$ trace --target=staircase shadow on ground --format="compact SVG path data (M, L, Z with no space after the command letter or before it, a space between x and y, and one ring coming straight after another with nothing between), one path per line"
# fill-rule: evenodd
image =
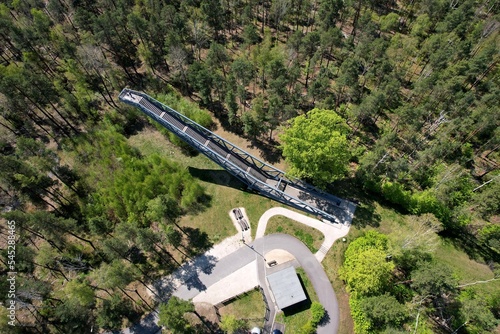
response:
M189 166L188 171L190 175L202 181L215 184L240 190L244 191L248 191L247 185L242 182L224 170L210 169L201 169L194 167Z

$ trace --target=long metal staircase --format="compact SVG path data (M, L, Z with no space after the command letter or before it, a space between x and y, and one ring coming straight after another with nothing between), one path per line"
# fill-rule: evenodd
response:
M252 189L263 195L285 204L316 215L329 222L350 224L356 207L353 203L326 193L300 180L286 176L284 172L260 160L181 114L144 93L128 89L124 89L118 97L121 101L138 108L170 131L215 162Z

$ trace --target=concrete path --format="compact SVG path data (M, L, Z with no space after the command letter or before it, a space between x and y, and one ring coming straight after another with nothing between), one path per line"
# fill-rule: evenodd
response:
M216 304L226 299L250 290L257 285L261 286L268 302L270 311L269 320L266 325L266 329L270 330L278 309L274 302L265 277L269 270L264 261L264 255L283 250L291 254L295 259L294 263L303 268L327 313L327 322L318 328L318 334L330 334L338 332L339 320L339 312L337 300L331 284L320 263L335 241L348 233L349 225L343 225L324 222L284 208L277 207L268 210L262 215L259 221L254 242L248 243L251 239L245 235L246 244L241 241L241 232L224 240L202 255L180 267L175 273L155 283L154 287L164 302L172 295L196 302L208 302L212 304ZM324 241L319 251L314 256L303 243L294 237L284 234L275 234L264 236L268 220L275 215L281 215L317 229L325 235ZM137 334L151 334L159 332L160 328L156 325L158 320L157 312L153 312L133 327L111 333Z
M277 309L272 300L271 292L269 290L266 278L267 268L261 255L275 249L282 249L288 252L294 256L298 263L305 271L313 287L317 293L320 303L324 306L327 313L326 323L319 327L317 332L320 334L331 334L337 332L339 323L339 310L337 300L332 286L321 264L305 245L299 240L294 237L284 234L273 234L255 240L254 242L243 247L216 262L213 268L208 272L200 272L195 279L196 285L188 280L186 285L179 286L173 294L178 297L187 300L207 297L197 297L201 294L205 294L213 285L218 284L223 278L233 274L237 270L242 267L253 264L256 260L259 284L263 289L270 307L270 312L269 319L273 322ZM233 295L240 294L233 290ZM239 284L235 282L236 286Z
M205 302L216 305L237 295L252 290L260 285L259 282L257 272L257 265L256 261L252 261L229 275L210 286L205 290L201 292L191 300L195 303Z
M336 240L348 234L350 225L346 224L326 223L285 208L280 207L276 207L268 210L263 214L259 220L255 238L257 239L264 236L268 221L272 216L281 215L316 229L323 233L324 237L324 240L320 248L315 255L319 262L323 262L322 261L331 247Z

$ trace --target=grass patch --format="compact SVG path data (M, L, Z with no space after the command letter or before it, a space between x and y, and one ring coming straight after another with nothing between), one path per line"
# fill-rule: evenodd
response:
M285 324L287 333L300 333L302 327L311 319L311 315L310 306L312 302L320 302L305 272L302 268L297 268L297 273L302 283L307 296L308 300L295 305L287 309L285 313L283 312L278 313L276 320Z
M321 245L324 239L324 235L318 230L311 227L305 225L289 218L280 215L276 215L269 219L266 230L265 234L280 233L285 233L293 236L297 238L303 242L311 251L313 253L317 252Z
M453 243L446 239L439 237L438 242L432 254L435 260L451 268L456 276L460 284L468 283L480 280L485 280L494 278L494 273L487 264L475 260L469 257L466 252L456 247ZM411 226L407 223L411 216L405 216L400 214L393 210L377 205L376 209L382 218L378 231L388 235L392 242L398 240L397 236L412 233ZM492 282L492 283L476 285L472 288L487 294L496 291L500 288L500 282Z
M228 214L229 210L235 207L245 207L254 235L256 230L260 216L267 210L280 204L274 201L254 193L249 192L243 184L205 156L200 154L192 156L186 155L181 149L170 142L160 133L151 127L147 127L128 139L129 144L139 150L143 155L147 156L155 153L177 162L186 169L196 178L205 189L206 194L212 198L209 204L204 210L193 215L187 215L181 218L180 225L199 229L208 234L213 243L219 242L225 238L234 235L238 232L232 223Z
M233 315L237 319L244 319L248 321L248 327L261 327L264 321L265 311L265 304L262 295L259 290L252 290L239 297L239 298L219 309L220 316L229 315Z
M446 265L452 269L458 280L459 284L464 284L491 279L495 276L493 272L487 264L478 262L472 259L464 252L458 249L451 243L445 240L440 245L434 254L437 261ZM492 281L492 282L470 286L468 288L473 290L480 295L489 296L498 291L500 291L500 281Z

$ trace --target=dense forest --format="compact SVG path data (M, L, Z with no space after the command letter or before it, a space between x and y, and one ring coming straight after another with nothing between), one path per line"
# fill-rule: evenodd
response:
M399 249L381 233L370 231L353 241L346 250L341 275L351 296L349 302L356 332L483 333L493 331L500 318L500 294L485 296L459 288L452 272L436 263L428 249L429 239L446 238L462 245L471 257L489 265L496 276L500 275L500 206L499 157L500 140L499 5L496 0L372 0L94 0L90 1L48 0L13 0L0 3L0 198L4 220L16 223L17 327L8 326L5 306L1 308L0 331L11 333L86 333L91 330L120 328L156 307L149 284L212 245L211 236L197 229L179 224L179 218L187 214L195 215L211 205L212 198L183 165L159 154L144 156L126 140L141 127L151 127L144 116L116 100L123 87L142 90L213 130L217 124L262 149L262 156L272 163L285 159L289 172L333 193L361 201L353 226L371 225L362 201L373 199L411 218L421 232ZM8 293L8 225L1 223L1 294L3 303ZM195 153L166 131L159 129L189 157Z

